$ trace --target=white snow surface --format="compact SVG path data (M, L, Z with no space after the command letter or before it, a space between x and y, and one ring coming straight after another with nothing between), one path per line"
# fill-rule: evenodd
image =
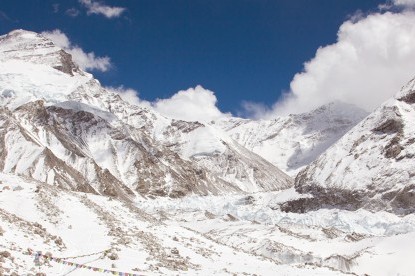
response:
M57 103L66 100L68 95L80 86L91 80L92 76L83 76L79 75L75 77L71 77L66 74L51 67L49 65L37 64L15 59L0 62L0 104L5 105L13 109L25 103L36 100L43 99L49 103Z
M414 80L412 80L393 98L383 104L347 133L314 162L307 166L305 170L301 172L296 181L296 188L301 191L315 193L318 199L318 191L331 191L336 190L340 193L354 192L362 198L362 205L367 205L367 209L384 209L399 212L403 210L410 211L414 209L414 195L415 175L413 171L413 167L415 152L415 97Z
M361 109L352 105L339 102L334 102L307 113L279 117L269 120L254 120L235 118L225 118L214 122L212 125L222 129L227 132L230 136L243 146L259 155L293 177L302 169L314 160L348 131L365 117L367 113Z
M90 171L95 163L104 170L108 170L114 177L128 187L134 190L141 175L131 171L139 155L136 150L131 153L131 149L111 136L115 131L125 134L131 140L141 145L151 155L158 153L170 155L170 150L178 154L181 159L196 171L206 171L206 182L210 182L204 190L216 193L221 191L240 190L249 192L282 189L292 185L292 179L277 168L252 152L244 150L223 131L197 122L186 122L167 118L150 109L129 104L121 99L119 95L103 88L93 76L77 68L69 72L56 69L65 62L71 66L71 62L62 58L62 51L42 35L22 30L18 30L0 37L0 105L6 107L13 112L24 104L40 100L44 101L43 105L64 108L74 112L83 111L94 115L98 121L105 120L99 126L89 127L79 124L79 128L91 132L82 137L59 137L50 132L49 126L45 123L39 127L39 118L31 118L21 114L13 119L37 142L36 147L40 150L47 148L52 154L83 175L95 190L99 190L99 176ZM26 167L19 172L29 169L36 172L29 174L38 180L52 183L56 172L50 172L50 168L43 168L45 161L32 158L24 161ZM175 185L180 185L174 177L181 168L172 168L170 173L163 169L165 174L159 184L168 190ZM24 155L14 155L6 172L10 172ZM27 147L23 149L10 140L9 148L19 147L22 152L32 152L32 146L26 143ZM157 156L160 161L160 166L174 166L171 160ZM74 158L79 152L90 159ZM54 128L58 128L62 125L54 125L55 121L49 121ZM66 130L71 128L70 123L66 122ZM222 167L230 168L223 173ZM129 154L125 159L120 155ZM73 132L73 136L82 136ZM39 151L37 157L44 153ZM77 147L77 153L72 151Z
M101 196L67 191L42 183L7 174L0 174L0 229L2 242L0 252L7 251L12 255L3 259L2 268L6 274L24 274L42 272L48 275L93 275L98 273L87 269L71 267L51 261L47 264L41 257L41 266L35 266L33 255L28 255L28 249L57 257L69 257L67 261L99 268L146 275L213 275L241 275L342 275L348 273L375 275L410 275L415 268L415 264L410 261L415 256L411 246L415 239L415 218L414 214L401 217L385 212L373 213L363 210L353 212L334 209L323 209L305 214L284 213L279 210L278 203L303 196L290 189L279 192L224 196L191 196L180 199L159 198L155 199L138 199L132 204ZM111 254L104 256L103 250L110 250Z
M61 65L57 57L61 49L53 44L50 40L37 33L24 30L15 30L7 34L0 36L0 51L1 55L0 60L10 60L10 59L27 61L32 63L48 65L52 67L57 65Z
M323 187L334 185L342 189L366 189L370 178L382 172L380 189L392 184L398 189L405 189L413 181L412 165L415 110L412 104L401 100L414 90L415 80L408 84L399 94L354 128L334 146L329 147L366 115L354 107L333 103L306 114L294 115L267 121L257 121L229 118L208 125L198 122L188 122L167 118L150 109L127 104L119 95L106 90L89 74L77 69L67 73L54 68L63 67L61 50L39 34L18 30L0 38L0 138L4 143L0 150L0 249L0 274L34 274L41 272L51 275L100 275L93 271L61 264L41 258L41 266L35 266L34 257L29 252L38 251L76 263L111 270L149 275L338 275L353 273L359 275L413 275L415 253L411 246L415 241L415 214L399 215L383 211L320 209L302 214L282 212L279 204L313 196L299 193L292 187L292 179L279 170L276 165L292 175L319 156L312 166L324 159L325 166L318 166L311 176L318 180L336 179ZM140 196L138 190L130 191L135 197L122 189L136 189L138 180L158 182L149 184L169 191L194 182L176 176L186 175L183 170L193 177L202 175L204 180L193 195L177 198ZM398 142L404 147L394 159L384 157L384 147L395 135L378 133L360 144L354 143L365 133L371 137L371 131L387 118L400 120L404 126ZM107 187L123 191L124 197L106 197L98 194ZM85 189L95 190L97 194L80 192ZM89 185L77 190L82 181ZM198 190L210 195L200 197Z

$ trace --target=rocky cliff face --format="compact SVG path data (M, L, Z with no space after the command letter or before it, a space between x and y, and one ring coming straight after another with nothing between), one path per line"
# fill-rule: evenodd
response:
M295 189L301 193L311 193L315 198L296 201L286 204L285 210L304 211L325 206L333 206L350 209L355 209L361 207L372 210L386 210L398 213L415 212L415 175L414 170L415 144L415 80L411 80L393 99L386 102L345 135L314 162L299 173L295 180Z
M144 135L140 131L122 124L110 123L100 117L88 112L52 106L45 107L43 101L36 101L21 106L12 113L10 118L5 120L3 129L7 138L2 141L7 151L3 154L4 172L22 174L44 182L68 189L127 198L133 196L135 191L141 194L176 197L192 193L202 194L223 192L227 191L231 192L240 191L230 184L220 180L197 169L189 162L182 159L175 153L156 143ZM15 152L16 148L23 152Z
M290 187L291 179L274 166L256 154L246 149L240 145L221 130L198 122L189 122L166 118L147 108L129 105L116 94L111 93L100 87L98 82L90 81L76 90L68 96L72 101L81 102L102 110L106 110L124 122L142 131L154 140L175 152L182 158L195 164L204 170L210 171L222 179L235 185L242 191L256 192L265 189L285 188Z
M35 33L19 30L0 37L0 103L2 107L0 143L0 169L4 172L22 175L67 189L108 195L128 199L137 194L153 196L164 196L177 197L189 194L212 194L277 190L292 186L292 180L277 168L260 157L242 147L222 132L201 123L180 121L166 118L149 109L128 104L118 95L103 88L93 76L79 69L72 61L71 56L40 35Z

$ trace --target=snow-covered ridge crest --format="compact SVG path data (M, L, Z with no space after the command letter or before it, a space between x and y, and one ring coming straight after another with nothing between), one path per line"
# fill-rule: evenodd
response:
M72 61L71 55L59 48L49 39L40 34L24 30L16 30L0 37L0 60L4 62L11 59L27 61L32 63L48 65L65 73L72 75L75 73L80 73L78 66Z
M363 207L372 210L384 209L398 213L415 212L415 175L413 168L415 153L415 99L414 80L412 80L397 94L378 108L359 124L352 129L315 161L298 174L295 181L296 190L302 193L310 193L314 195L314 199L307 199L293 202L287 205L287 210L303 210L312 209L327 205L351 209Z
M415 78L413 79L407 83L395 97L397 99L405 102L409 104L411 104L415 103L415 92L414 94L415 88Z
M24 30L16 30L0 37L0 105L6 106L11 109L14 109L21 105L31 101L42 99L48 104L52 104L67 100L67 96L79 87L91 81L95 81L92 75L80 70L78 66L73 62L71 55L55 45L51 40L37 33Z
M301 162L318 153L310 147L313 143L328 146L357 120L353 111L336 104L322 107L308 114L257 122L235 118L209 125L166 118L151 109L128 104L117 94L105 89L90 75L81 71L64 72L50 63L44 63L50 56L19 56L18 52L0 61L0 264L0 273L20 274L41 272L52 275L68 273L76 275L93 274L80 264L102 269L144 274L219 275L290 275L411 274L414 268L412 243L415 239L415 213L402 217L386 212L350 211L331 208L301 214L281 212L280 204L288 201L296 203L282 208L301 211L328 205L345 208L341 198L352 199L347 203L370 203L365 207L386 205L394 210L413 206L414 108L414 86L410 85L349 133L338 143L304 171L311 183L298 182L296 187L300 194L292 188L279 192L268 192L292 187L292 179L266 160L248 149L246 145L260 146L276 152L272 145L285 145L285 162L296 155ZM40 258L41 266L33 266L33 253L39 251L54 258ZM384 173L375 185L366 185L365 177L374 178L378 172ZM357 180L353 187L336 176L343 176ZM341 170L352 158L357 160L355 166ZM331 178L325 173L340 161ZM396 183L394 177L399 178L401 186L394 187L385 185ZM295 138L300 147L294 147L290 140ZM321 179L332 183L318 184ZM73 265L62 264L67 259ZM28 34L17 32L17 37ZM243 147L240 141L248 141Z
M314 160L348 131L366 116L367 112L353 105L340 102L333 102L306 113L284 116L269 120L258 120L260 121L236 118L226 118L215 122L214 126L221 128L243 146L261 156L290 175L295 177L298 172Z
M65 188L127 198L136 194L178 197L190 194L214 194L238 192L254 192L283 189L292 186L292 179L268 162L237 144L222 131L201 123L169 119L148 108L132 105L122 100L119 94L107 90L90 74L84 72L70 62L70 71L64 70L56 64L62 64L61 50L47 39L35 33L19 30L1 37L0 46L0 75L0 104L12 115L4 117L2 141L7 147L0 159L5 165L2 169L9 173L24 174L37 180Z

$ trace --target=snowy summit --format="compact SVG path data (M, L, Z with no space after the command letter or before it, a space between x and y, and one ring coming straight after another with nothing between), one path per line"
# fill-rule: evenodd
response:
M213 120L180 120L159 112L156 103L136 104L126 101L123 92L105 87L77 63L68 49L60 47L44 34L23 30L16 30L0 36L0 244L0 275L99 275L103 273L122 275L374 275L408 275L415 271L413 244L415 240L415 176L413 169L415 154L415 80L410 81L400 92L370 113L355 105L335 99L307 112L254 120L227 115ZM99 14L111 18L120 16L125 10L93 1L78 1L90 14Z

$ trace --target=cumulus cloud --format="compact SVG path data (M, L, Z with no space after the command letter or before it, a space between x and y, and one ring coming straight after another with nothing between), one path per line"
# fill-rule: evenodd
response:
M55 45L63 49L72 55L74 61L81 69L86 70L96 70L104 72L108 70L111 66L110 58L106 56L102 57L97 57L94 52L85 53L83 49L76 45L73 45L65 33L64 33L58 29L52 31L42 32L42 35L52 40Z
M206 122L228 116L231 114L225 114L220 111L216 105L217 103L217 99L214 92L206 89L199 85L194 88L190 88L186 90L179 91L170 98L166 99L159 99L152 103L153 107L161 114L171 118L189 121L195 121Z
M246 101L242 101L242 110L238 111L237 115L241 117L253 119L260 119L268 117L272 117L273 111L270 107L262 103L258 103Z
M120 95L122 99L130 103L131 104L151 108L163 115L170 118L188 121L192 121L209 122L209 121L225 117L231 116L231 114L221 112L216 105L217 103L217 99L214 92L206 89L199 85L197 87L184 90L178 92L169 98L163 99L158 99L153 102L146 101L139 98L139 93L135 90L130 88L126 88L122 86L118 87L107 87L105 88Z
M113 18L121 16L121 15L126 9L122 7L113 7L106 5L101 2L99 2L91 0L79 0L79 2L87 8L87 14L89 15L94 14L98 14L103 15L108 18Z
M118 86L120 87L106 87L104 88L112 92L119 94L122 99L127 102L133 105L148 107L151 107L151 103L147 101L139 99L139 94L137 90L131 88L127 88L123 86Z
M415 0L393 0L392 3L397 6L411 7L415 7Z
M314 58L304 64L304 71L295 75L290 85L290 92L284 95L282 99L275 104L270 112L262 109L257 110L255 115L266 117L271 117L284 114L305 112L332 101L340 101L356 105L370 111L392 96L408 81L415 75L415 13L407 10L400 13L387 12L370 14L364 17L354 18L343 23L339 29L336 43L318 49ZM407 0L394 0L405 2L414 2Z
M383 3L378 6L378 7L381 11L388 10L394 10L399 9L403 10L414 9L415 7L415 0L389 0L385 3Z

